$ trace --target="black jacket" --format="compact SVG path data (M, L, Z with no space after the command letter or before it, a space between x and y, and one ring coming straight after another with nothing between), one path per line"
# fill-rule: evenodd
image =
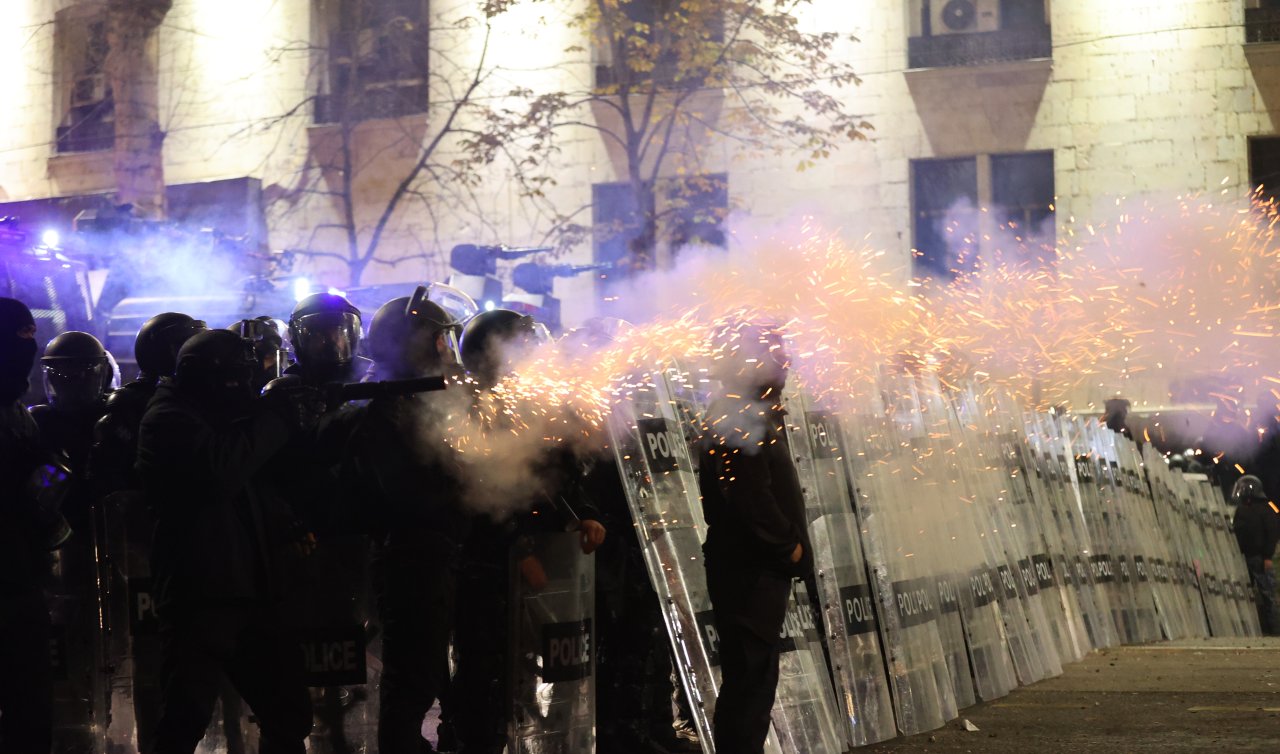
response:
M89 455L89 474L99 494L105 495L120 491L138 489L140 485L134 466L136 458L140 426L147 407L157 388L155 383L140 380L126 384L109 396L104 414L94 427L93 442Z
M785 576L806 577L812 573L813 563L801 486L790 453L783 424L785 415L779 407L740 399L719 399L709 406L700 450L699 483L708 531L704 549L708 564L722 564L734 568L766 570ZM797 543L803 547L803 556L797 564L790 561Z
M356 410L344 472L356 511L351 511L363 519L362 525L370 528L378 541L393 546L403 542L411 546L425 532L453 546L460 546L467 536L468 520L462 509L457 466L453 451L444 442L442 420L435 416L442 395L421 394L412 396L379 398Z
M1233 523L1233 529L1242 553L1247 558L1261 558L1267 560L1271 560L1280 541L1280 517L1272 508L1270 504L1264 501L1249 501L1237 507Z
M19 400L7 405L0 405L0 594L40 589L48 569L49 557L42 544L43 537L26 502L24 492L28 480L41 459L36 425L30 414Z
M271 486L261 483L270 463L291 438L291 429L284 418L263 409L246 418L233 419L212 415L172 386L162 384L149 406L140 429L137 468L157 522L152 551L153 586L161 609L170 605L210 605L273 600L279 596L276 578L277 558L290 542L293 519L286 506L270 494Z

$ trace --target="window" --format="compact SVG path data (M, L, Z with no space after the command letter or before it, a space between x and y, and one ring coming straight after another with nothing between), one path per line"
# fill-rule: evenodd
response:
M915 270L918 276L948 278L973 270L980 256L1001 264L1044 264L1053 262L1055 241L1053 152L1031 152L1027 153L913 161L911 171L914 205Z
M106 11L100 4L74 7L58 15L55 26L58 113L55 140L57 153L87 152L111 150L114 143L114 105L106 69L108 46Z
M1019 60L1049 58L1053 55L1048 0L910 0L907 4L909 16L908 62L910 68L932 68L976 65Z
M1249 139L1249 160L1250 182L1261 198L1268 200L1280 199L1280 137L1272 136L1270 137L1256 137Z
M650 84L668 88L696 88L705 85L708 72L697 68L689 61L707 58L707 52L724 45L724 13L714 3L682 4L675 0L620 0L616 10L606 12L614 16L603 22L596 46L596 86L601 87L629 87ZM609 28L614 28L616 38L610 39Z
M327 67L316 101L315 120L319 123L398 117L427 111L428 97L428 54L429 32L426 0L331 0L323 13L328 31Z
M1280 0L1245 0L1245 20L1246 42L1251 44L1280 42Z
M597 290L601 314L616 313L619 294L626 282L636 270L634 252L636 245L643 243L644 215L630 184L626 183L593 184L594 262L598 264L614 264L616 268L600 273Z

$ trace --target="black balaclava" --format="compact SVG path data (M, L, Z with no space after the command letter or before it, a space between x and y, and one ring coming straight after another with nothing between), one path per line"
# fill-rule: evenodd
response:
M26 305L16 299L0 297L0 403L8 404L21 398L29 388L29 375L34 364L38 346L34 338L33 330L35 323L32 313Z

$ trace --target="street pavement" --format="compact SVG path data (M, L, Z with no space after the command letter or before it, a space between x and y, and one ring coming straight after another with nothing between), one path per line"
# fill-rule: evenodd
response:
M1186 752L1280 752L1280 638L1192 640L1098 651L1065 668L1062 676L1013 691L1009 696L962 710L959 719L938 730L858 750L864 752L1156 752L1167 754ZM979 730L965 730L966 719Z

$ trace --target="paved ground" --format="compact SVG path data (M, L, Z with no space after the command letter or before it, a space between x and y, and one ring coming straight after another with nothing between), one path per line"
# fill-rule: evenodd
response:
M1208 752L1280 751L1280 639L1198 640L1100 651L1065 669L1063 676L1013 691L1008 697L962 710L960 719L940 730L865 748L859 752L1158 752L1165 754ZM967 719L980 729L976 732L965 731L961 721Z

